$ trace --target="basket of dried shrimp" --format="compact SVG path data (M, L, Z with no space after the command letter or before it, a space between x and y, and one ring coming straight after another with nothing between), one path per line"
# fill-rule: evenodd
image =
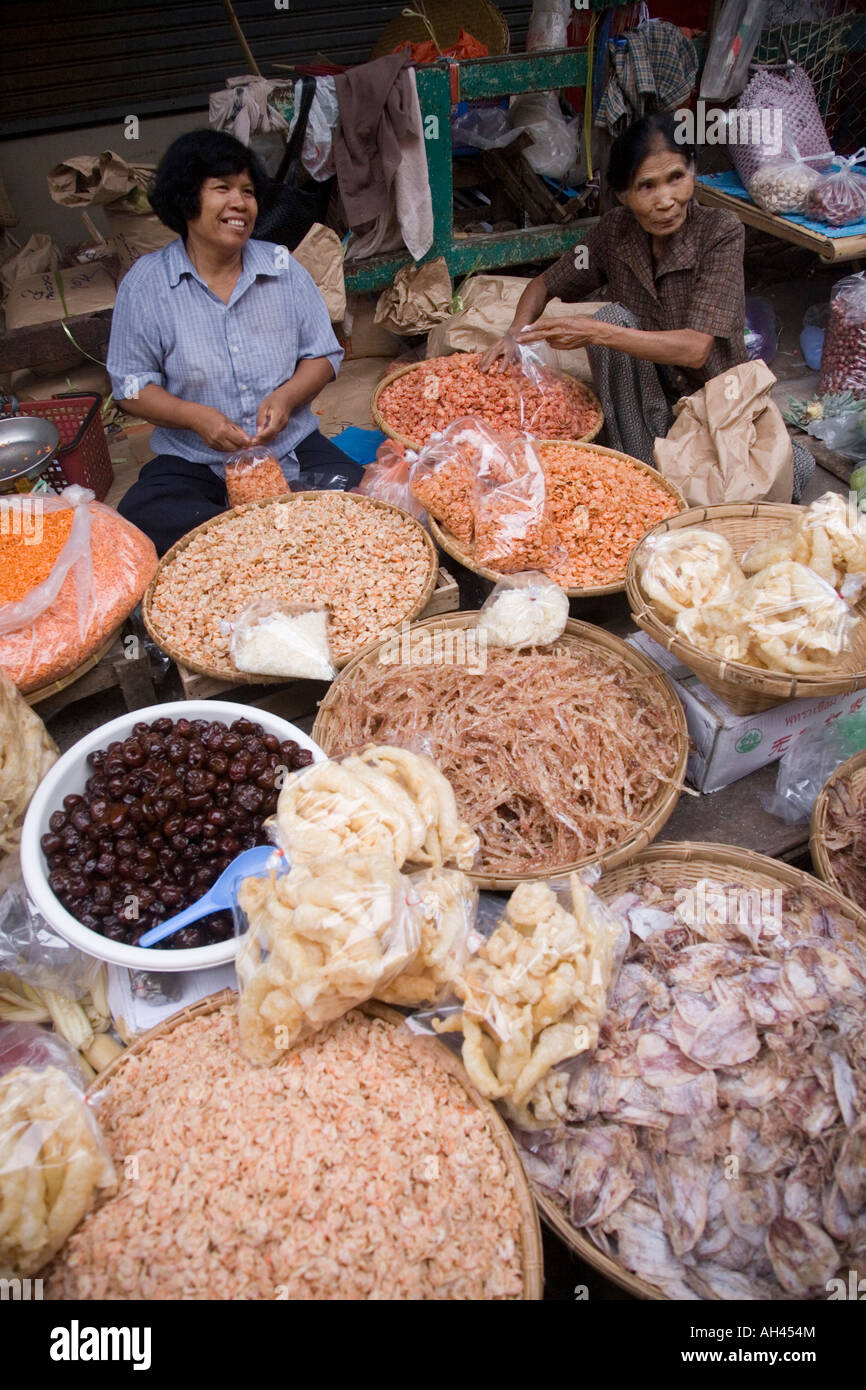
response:
M736 561L741 562L746 551L760 541L765 541L803 516L802 506L758 502L752 504L727 504L689 509L656 525L632 551L627 568L626 589L633 620L655 641L670 651L738 715L756 713L793 699L817 699L854 692L866 686L866 594L851 610L855 623L849 645L834 658L832 671L799 675L722 658L700 648L677 633L672 623L661 617L640 573L656 538L685 528L704 528L728 541Z
M470 878L482 889L509 890L519 882L559 877L587 864L615 865L628 860L654 839L673 812L683 784L689 742L682 707L664 674L639 652L603 629L572 620L555 644L519 652L486 646L475 633L477 612L426 619L358 655L340 674L321 703L312 736L330 757L373 743L410 747L428 753L453 786L460 814L480 836L481 848Z
M687 508L680 490L653 468L620 451L582 441L545 439L534 441L546 477L549 514L565 553L547 571L572 598L591 598L624 591L628 557L637 543L660 519ZM504 574L478 562L473 542L464 543L432 515L428 516L429 527L437 544L457 562L486 580L498 582ZM585 529L579 536L575 534L574 517L583 512Z
M553 373L543 392L517 369L494 369L485 374L476 369L481 353L456 353L401 366L378 382L371 399L371 414L378 428L402 445L418 451L428 442L431 434L445 429L456 420L471 416L496 429L526 430L533 435L590 442L598 435L605 421L600 402L594 391L584 382L560 372Z
M143 619L149 635L171 658L193 672L236 684L273 684L276 678L237 670L231 659L226 628L249 603L259 597L326 603L329 609L329 634L333 664L339 669L389 627L416 618L425 608L436 585L439 557L428 533L411 514L380 500L342 492L304 491L265 501L247 503L205 522L180 539L163 557L142 602Z
M401 1013L372 1001L306 1039L269 1072L253 1065L240 1052L235 991L224 990L185 1008L134 1041L94 1082L88 1095L99 1098L101 1122L115 1160L142 1146L147 1191L138 1205L130 1201L130 1178L80 1226L49 1271L52 1298L463 1298L540 1300L543 1289L543 1259L538 1215L514 1140L495 1107L474 1089L460 1061L440 1040L411 1034ZM144 1258L106 1262L106 1243L126 1246L133 1232ZM215 1127L210 1109L214 1085L224 1096L234 1123ZM432 1221L438 1236L422 1261L417 1246ZM177 1108L196 1144L177 1141ZM165 1211L173 1214L175 1238L166 1244ZM209 1213L220 1225L220 1240L208 1240ZM255 1184L242 1179L253 1167L260 1175ZM345 1133L347 1104L352 1116L352 1133ZM297 1134L304 1136L304 1155L298 1159Z
M813 807L810 828L810 852L815 871L824 882L846 896L862 910L866 911L866 793L866 750L862 750L838 766L822 787Z
M827 1280L863 1263L862 1184L856 1118L862 1104L865 1039L860 1021L866 1001L866 916L848 899L803 871L745 849L717 844L660 842L602 876L594 891L627 918L632 933L602 1029L598 1050L572 1071L553 1071L546 1095L551 1111L538 1114L545 1133L516 1132L543 1218L583 1261L636 1297L646 1299L826 1298Z

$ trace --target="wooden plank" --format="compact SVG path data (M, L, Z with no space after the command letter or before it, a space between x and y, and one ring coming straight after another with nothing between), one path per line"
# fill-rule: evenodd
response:
M584 86L587 74L587 55L584 47L460 61L459 66L460 99L474 99L498 97L526 92Z
M771 213L766 212L752 203L718 189L697 182L695 186L696 200L706 206L730 209L743 222L778 238L806 248L818 254L823 261L829 264L856 259L866 255L866 234L835 238L831 238Z
M46 374L59 372L80 364L83 355L65 334L60 319L49 322L29 325L0 333L0 372L16 371L36 365ZM71 317L65 322L77 344L86 352L103 361L106 357L111 325L112 309L107 309L90 314Z

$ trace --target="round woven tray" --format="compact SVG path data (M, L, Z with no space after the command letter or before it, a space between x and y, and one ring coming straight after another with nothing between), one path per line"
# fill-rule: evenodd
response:
M638 577L638 562L651 538L673 530L703 525L727 538L738 560L753 543L770 535L803 514L801 507L786 504L756 503L693 508L656 525L632 552L627 569L626 590L634 621L654 640L669 650L738 715L756 713L796 698L818 699L853 692L866 686L866 596L851 611L859 618L850 649L839 657L838 670L828 675L795 676L716 658L677 636L673 629L658 616Z
M866 748L839 765L824 784L814 804L810 825L810 853L816 873L827 885L847 897L835 874L826 843L830 807L834 786L840 779L850 779L855 797L863 809L866 792ZM866 907L849 898L860 911L866 911Z
M266 501L248 503L209 520L182 537L163 557L142 601L142 617L148 633L170 658L190 671L219 680L229 680L234 684L273 684L282 678L271 675L257 675L237 670L228 660L225 665L205 666L190 659L173 641L170 633L163 632L151 612L155 590L162 573L183 550L200 534L225 522L228 516L255 508L297 504L307 499L320 498L324 495L321 491L305 491ZM405 612L395 617L393 622L411 621L423 612L435 588L438 570L438 556L431 537L415 518L401 509L377 499L345 493L345 497L354 505L397 513L413 525L423 539L429 561L429 571L423 590L414 604L408 605ZM338 670L352 659L352 654L333 661Z
M510 37L507 23L501 11L488 0L426 0L423 7L441 49L455 45L461 28L486 45L491 56L508 54L510 47ZM421 20L403 14L389 22L382 31L370 55L373 59L389 54L401 43L421 43L431 38Z
M679 798L688 752L688 736L682 707L666 677L648 658L605 630L579 621L569 620L565 632L554 646L576 647L588 642L616 655L659 691L672 719L677 756L670 782L662 785L652 806L628 837L607 851L559 866L541 869L519 875L493 876L483 872L471 872L468 876L479 889L495 891L511 890L520 882L562 877L587 864L598 863L604 868L627 862L652 841L670 817ZM370 645L347 665L330 688L320 705L311 736L329 756L337 756L341 750L336 746L333 709L337 694L350 684L354 675L362 666L376 662L382 645L381 641ZM461 613L444 617L434 617L412 625L410 633L422 629L464 629L475 625L478 613Z
M484 1112L513 1182L521 1218L521 1244L524 1278L524 1300L541 1300L543 1291L543 1255L538 1214L517 1147L505 1123L493 1105L474 1088L459 1058L436 1038L417 1035L414 1042L430 1055L432 1065L441 1066L460 1082L474 1105ZM138 1038L100 1073L89 1088L88 1096L94 1096L106 1086L129 1060L144 1053L153 1041L189 1020L212 1012L238 1000L234 990L225 989L188 1006ZM372 1000L361 1007L363 1012L398 1026L405 1025L404 1015Z
M107 639L82 663L67 675L48 685L32 691L21 691L22 695L30 705L35 705L66 689L95 667L111 649L122 630L122 625L113 630Z
M452 557L465 567L485 579L495 582L508 577L476 562L473 545L462 542L443 526L432 516L428 516L429 527L436 543ZM687 504L679 489L667 480L655 469L620 451L593 444L591 448L594 452L623 460L638 470L650 475L655 483L675 500L681 511L686 511ZM607 585L581 588L575 587L565 588L565 592L572 598L591 598L621 592L625 589L626 581L624 574L622 579ZM585 447L588 441L538 440L538 444L571 444L577 447Z
M418 451L423 447L423 442L403 434L390 424L379 409L379 401L382 393L392 382L405 375L425 367L437 359L426 359L421 362L410 363L395 370L381 380L374 390L371 402L371 413L376 426L388 436L408 448ZM588 397L598 413L597 424L577 442L585 445L596 438L604 423L604 417L599 400L592 388L583 381L574 378ZM556 440L547 442L575 442L575 441ZM448 356L459 356L467 354L455 353Z
M701 878L718 876L720 869L726 883L735 879L746 888L768 889L809 887L812 891L824 894L862 931L866 933L866 915L839 892L816 881L811 875L781 862L736 846L696 842L672 843L660 842L644 850L627 864L605 873L594 890L604 901L611 902L649 872L663 886L695 884ZM617 1260L604 1254L582 1232L571 1225L563 1203L533 1182L532 1187L544 1220L581 1259L631 1294L641 1299L662 1300L666 1297L656 1288L624 1268Z

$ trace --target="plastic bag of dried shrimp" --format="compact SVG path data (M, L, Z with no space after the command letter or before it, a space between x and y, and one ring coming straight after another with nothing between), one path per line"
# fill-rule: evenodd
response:
M116 1175L103 1137L84 1096L79 1069L71 1047L35 1028L5 1024L0 1036L0 1278L16 1278L33 1276L53 1258L93 1204L98 1194L116 1185ZM14 1057L16 1064L9 1069L2 1063Z
M423 522L425 518L425 507L413 494L411 483L411 467L419 455L391 439L386 439L378 448L375 460L364 468L364 476L355 491L359 494L382 501L405 510Z
M251 502L272 500L289 492L289 485L284 476L278 460L264 447L246 449L235 454L225 463L225 482L229 506L233 508Z
M557 583L538 571L519 572L497 582L480 611L477 625L489 645L515 649L549 645L562 635L569 617L569 602L567 594Z
M279 677L333 682L337 673L332 661L328 636L329 611L326 605L288 601L280 602L260 597L247 605L230 626L231 630L230 653L232 661L239 671Z
M465 545L472 542L474 531L471 454L466 443L472 431L479 427L479 422L470 418L460 418L443 431L434 433L430 440L410 462L409 471L410 488L414 499Z
M331 856L294 864L287 874L242 880L236 898L246 929L239 944L236 967L240 991L239 1014L241 1042L245 1055L256 1064L273 1065L289 1048L383 990L416 959L421 939L421 903L407 877L400 873L392 857L382 852Z
M472 477L472 494L475 525L475 557L482 564L505 573L542 568L566 558L554 525L547 513L547 492L545 476L534 441L527 434L507 435L477 424L474 429L465 431L465 446L468 450Z
M95 652L140 601L158 566L154 545L145 535L110 508L96 502L92 491L73 485L57 496L28 494L20 499L4 500L0 530L0 665L20 691L31 692L66 676Z

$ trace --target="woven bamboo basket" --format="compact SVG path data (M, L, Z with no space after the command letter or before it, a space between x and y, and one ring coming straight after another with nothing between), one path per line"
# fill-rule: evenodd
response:
M400 367L382 379L375 388L371 402L371 412L374 422L380 430L403 446L417 451L423 447L423 442L402 433L389 423L379 408L379 401L382 393L392 382L405 375L425 367L437 359L427 359L421 362L416 362ZM580 379L579 384L598 413L597 423L578 442L585 445L596 438L604 424L604 417L599 399L590 386ZM559 440L551 442L575 442ZM462 355L458 353L449 355L458 356Z
M800 506L756 502L693 508L656 525L632 552L627 569L626 587L633 620L654 640L669 650L738 715L757 713L793 699L819 699L841 694L852 693L866 686L866 596L851 610L859 617L851 648L839 658L838 669L831 674L800 677L716 658L677 636L673 628L659 617L638 578L638 562L651 538L673 530L703 525L727 538L738 560L754 542L769 536L803 514Z
M510 36L507 23L501 11L488 0L424 0L422 8L432 27L439 47L443 49L456 44L461 28L486 45L491 56L508 54L510 47ZM401 43L419 43L430 39L430 34L420 19L400 15L384 27L370 55L372 60L389 54Z
M816 873L829 886L846 896L835 874L826 842L829 826L829 814L834 797L834 789L839 780L846 779L850 780L854 794L861 808L866 804L866 748L855 754L840 765L825 782L814 804L810 826L810 853ZM866 903L861 904L851 899L861 911L866 911Z
M659 842L644 850L625 864L605 873L594 891L605 901L611 902L649 872L662 887L695 885L700 878L721 878L727 883L735 881L747 889L811 888L812 892L827 896L833 905L853 921L861 932L866 932L866 915L839 892L816 881L811 875L781 862L740 847L700 842ZM646 1281L627 1270L616 1260L600 1251L587 1236L570 1224L564 1205L557 1198L533 1183L533 1189L543 1219L581 1259L635 1297L650 1300L663 1300L666 1296Z
M513 1182L521 1219L521 1243L524 1277L524 1299L538 1301L543 1295L543 1255L538 1214L517 1147L505 1123L494 1106L475 1089L459 1059L438 1038L415 1036L415 1044L429 1055L431 1066L440 1066L458 1080L471 1100L485 1115ZM233 990L225 989L188 1006L137 1039L101 1072L91 1085L87 1096L94 1096L106 1086L129 1061L147 1051L152 1042L189 1020L210 1013L236 1001L237 995ZM398 1026L406 1023L403 1014L374 1001L361 1006L363 1012Z
M462 542L431 516L427 516L431 532L438 545L463 566L485 579L495 582L508 577L481 564L476 561L473 545ZM667 480L655 469L620 451L593 444L593 452L620 459L628 463L636 470L648 474L661 490L670 494L681 511L686 511L687 504L679 489ZM567 587L565 591L569 597L587 599L622 592L626 585L625 573L620 580L603 586ZM587 441L561 441L539 440L539 444L556 444L571 443L578 447L584 447Z
M575 648L588 642L614 654L632 669L640 673L662 696L673 726L676 761L669 782L662 785L646 815L624 840L605 852L562 865L549 867L518 875L491 875L481 871L467 875L479 889L494 891L511 890L521 882L563 877L590 863L599 863L604 869L626 862L652 841L670 817L679 798L687 761L688 739L683 709L666 677L650 660L621 640L603 629L570 619L564 633L554 646ZM330 688L320 706L311 737L332 757L342 752L336 740L336 725L333 712L337 697L350 688L354 674L367 665L376 663L383 643L373 643L356 656L344 669ZM434 617L412 625L408 632L444 630L468 629L476 624L478 613L460 613L446 617Z
M228 661L222 666L206 666L195 662L175 644L170 633L164 632L152 615L152 606L155 589L164 571L183 550L200 534L223 523L231 513L225 512L194 529L180 539L163 557L142 601L142 617L149 635L176 663L197 674L219 680L229 680L234 684L274 684L274 675L262 676L240 671ZM429 562L429 572L422 591L415 603L407 604L405 612L394 617L393 622L412 621L425 609L436 585L438 572L438 556L431 537L415 518L401 509L376 499L348 493L344 495L355 505L397 513L413 525L423 539ZM247 503L232 510L242 512L255 508L296 504L307 499L320 498L323 494L318 491L304 491L268 501ZM334 664L339 670L352 659L352 655L334 660Z

